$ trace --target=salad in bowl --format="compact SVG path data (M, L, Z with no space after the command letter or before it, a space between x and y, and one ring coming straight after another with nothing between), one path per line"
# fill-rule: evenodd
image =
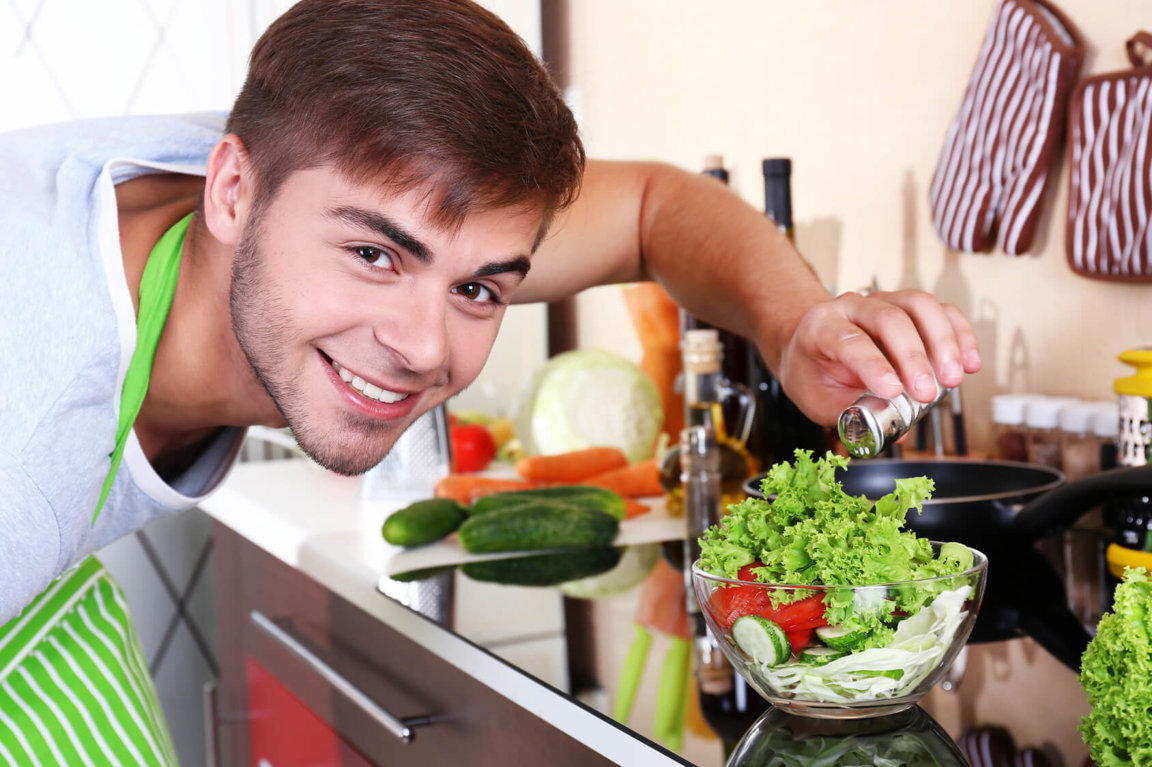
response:
M814 461L810 452L797 450L795 463L774 465L761 484L766 500L750 498L731 506L723 519L700 539L701 556L692 569L693 586L703 613L727 658L759 693L780 709L809 716L844 718L889 714L914 704L941 678L970 635L986 584L987 558L980 552L955 542L932 542L904 528L906 514L931 496L933 481L923 477L896 480L895 491L874 502L845 493L833 475L848 459L830 454Z

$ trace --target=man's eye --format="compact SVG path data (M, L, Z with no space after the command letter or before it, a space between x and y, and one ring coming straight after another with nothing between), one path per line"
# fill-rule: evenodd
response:
M496 297L491 289L479 283L466 283L454 289L455 293L462 296L470 301L481 302L496 302Z
M364 245L352 247L352 251L366 262L370 264L375 264L388 261L388 254L384 251L376 247Z

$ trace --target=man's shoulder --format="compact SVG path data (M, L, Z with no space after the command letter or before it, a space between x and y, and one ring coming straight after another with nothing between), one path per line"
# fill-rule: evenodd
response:
M183 166L203 164L208 153L223 133L227 115L221 111L183 114L102 117L28 127L0 134L0 166L8 170L21 167L55 173L69 164L101 170L108 162L118 159Z

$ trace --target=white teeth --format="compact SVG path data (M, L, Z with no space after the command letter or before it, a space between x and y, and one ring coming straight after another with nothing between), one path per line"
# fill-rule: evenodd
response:
M331 364L339 375L341 379L368 398L387 404L392 404L405 399L410 395L389 391L368 382L344 368L333 360Z

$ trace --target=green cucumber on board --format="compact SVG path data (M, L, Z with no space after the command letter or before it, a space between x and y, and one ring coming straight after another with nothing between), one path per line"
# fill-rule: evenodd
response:
M757 615L747 615L737 618L732 627L732 637L738 647L755 662L770 666L775 666L789 659L791 655L791 647L785 632L779 625L772 621Z
M537 502L471 516L461 524L457 532L460 545L469 553L490 553L555 548L608 546L613 542L619 530L619 521L612 515L604 512L551 503Z
M484 496L474 501L469 510L472 515L484 514L493 511L502 510L533 502L552 502L582 508L599 510L612 515L618 520L624 520L626 509L626 503L623 497L608 489L585 485L559 485L548 487L499 492Z
M456 530L469 516L466 508L454 500L445 498L435 498L418 501L396 511L385 519L382 529L383 538L389 543L402 546L413 547L438 541Z
M467 563L461 566L461 573L474 580L517 586L551 586L590 577L613 569L620 561L622 554L621 549L610 547L596 547L500 559L492 559Z

